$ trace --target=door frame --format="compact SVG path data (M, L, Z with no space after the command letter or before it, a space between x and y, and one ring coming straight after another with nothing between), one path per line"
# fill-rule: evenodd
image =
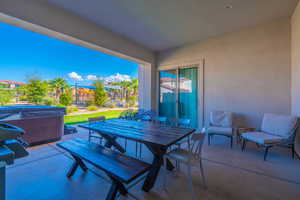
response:
M160 99L160 73L161 71L172 70L176 70L177 72L177 76L178 78L179 69L190 68L192 68L189 66L193 65L198 68L198 82L197 86L198 94L198 111L197 115L198 119L198 125L197 130L200 131L205 125L205 102L204 93L205 95L204 75L205 71L204 70L205 65L205 61L206 60L203 59L192 62L181 62L172 64L162 65L158 65L157 76L157 113L159 113ZM177 91L176 98L177 104L178 102L178 93ZM177 77L177 86L179 86L179 80ZM178 111L175 112L178 114Z

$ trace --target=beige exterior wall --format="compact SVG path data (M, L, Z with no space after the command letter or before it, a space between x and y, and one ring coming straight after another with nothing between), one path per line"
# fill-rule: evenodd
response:
M291 82L290 55L290 19L284 19L274 22L238 32L231 33L208 39L208 40L161 52L158 57L158 65L160 69L165 69L175 65L187 63L200 63L201 59L205 59L204 74L204 93L206 117L207 122L209 112L214 109L232 111L238 114L237 124L260 127L262 117L265 112L290 114L291 94L290 86Z
M291 33L291 56L292 76L292 88L291 86L292 94L292 113L298 116L300 116L300 4L299 2L297 7L298 8L296 8L291 20L291 26L292 24Z

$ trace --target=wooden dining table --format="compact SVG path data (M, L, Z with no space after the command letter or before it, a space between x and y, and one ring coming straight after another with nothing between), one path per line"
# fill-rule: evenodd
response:
M112 119L99 122L88 123L80 125L80 127L93 131L101 135L106 141L105 146L109 148L113 147L124 154L126 150L117 142L117 138L123 138L134 141L142 143L148 148L153 155L153 160L149 171L144 182L142 189L147 192L151 190L155 183L160 169L163 164L163 157L169 147L173 145L192 134L195 130L194 128L190 128L176 127L150 122L144 121L138 121L119 119ZM166 164L168 169L172 170L174 167L168 159Z

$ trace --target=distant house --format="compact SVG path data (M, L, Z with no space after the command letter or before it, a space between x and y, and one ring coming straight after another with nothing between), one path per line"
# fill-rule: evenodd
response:
M74 98L74 102L76 102L79 104L86 104L86 103L94 98L94 94L95 86L91 85L73 85L71 86L72 90L72 94ZM108 96L109 97L114 99L118 97L121 97L121 93L115 92L113 91L117 90L121 90L121 88L122 87L113 85L107 84L105 84L104 88L107 92ZM76 93L77 95L77 102L76 99Z
M91 100L93 98L95 87L93 86L78 85L76 86L71 86L72 90L72 94L74 99L72 100L78 104L86 104L86 102Z
M0 80L0 88L5 88L12 89L20 87L20 86L25 84L26 83L16 81L6 80Z

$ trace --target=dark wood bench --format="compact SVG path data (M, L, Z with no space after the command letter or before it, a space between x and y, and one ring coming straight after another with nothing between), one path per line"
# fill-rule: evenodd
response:
M69 152L74 159L74 163L66 175L69 177L73 176L78 166L84 171L88 169L84 162L84 161L105 172L111 180L112 184L109 192L106 198L107 200L111 200L115 199L119 191L121 195L126 195L128 192L124 185L124 184L128 184L142 175L150 169L150 164L148 164L135 158L129 157L123 154L97 144L88 142L88 141L76 139L63 142L57 144L57 146Z

